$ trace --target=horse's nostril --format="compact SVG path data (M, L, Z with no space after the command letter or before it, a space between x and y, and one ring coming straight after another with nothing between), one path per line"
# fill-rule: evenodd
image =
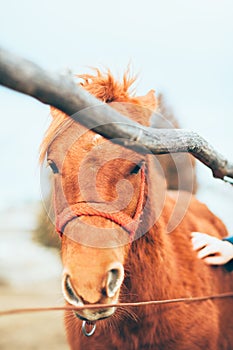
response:
M76 303L76 304L80 301L78 297L73 289L70 279L70 277L69 275L65 275L63 281L63 292L65 297L68 302L72 304L72 303Z
M116 293L117 291L120 287L124 277L124 270L122 265L118 263L116 263L114 267L112 265L112 267L108 272L107 282L106 287L106 293L108 296L109 297L113 297Z
M110 290L113 290L116 286L117 282L119 279L120 275L120 271L117 269L111 269L109 272L109 281L108 286Z

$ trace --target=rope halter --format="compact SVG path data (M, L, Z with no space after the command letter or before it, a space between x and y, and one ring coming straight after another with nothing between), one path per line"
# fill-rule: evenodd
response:
M79 217L84 216L97 216L102 217L115 223L121 227L129 233L130 238L130 242L132 242L134 238L137 229L139 225L141 213L142 213L143 205L145 190L145 168L144 165L141 169L141 180L140 191L137 206L133 217L121 211L113 213L101 211L88 204L88 202L83 202L74 204L67 207L56 217L56 231L62 236L66 226L69 222Z

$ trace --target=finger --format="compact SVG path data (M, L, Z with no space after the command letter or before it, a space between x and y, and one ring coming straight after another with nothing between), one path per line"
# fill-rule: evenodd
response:
M212 246L216 245L215 246L219 244L219 239L218 239L215 237L211 236L207 234L196 232L195 231L192 235L192 240L191 238L194 250L199 250L205 247L206 246L212 245Z
M208 234L199 232L192 232L191 235L192 239L194 239L198 241L204 240L205 241L208 243L211 243L217 240L217 238Z
M221 256L217 255L213 256L210 256L203 259L204 262L210 265L222 265L226 263L225 259Z
M200 237L207 236L207 234L202 232L194 231L192 232L191 233L191 237Z
M200 250L200 249L205 247L207 244L208 243L204 240L198 240L194 238L192 240L193 250Z
M191 238L196 238L197 236L197 238L203 235L203 233L199 232L191 232Z
M198 258L202 259L208 257L209 255L213 255L218 253L219 249L217 245L207 245L198 252Z
M192 232L191 237L191 241L193 246L193 250L200 250L200 249L205 247L208 243L208 235L198 232Z

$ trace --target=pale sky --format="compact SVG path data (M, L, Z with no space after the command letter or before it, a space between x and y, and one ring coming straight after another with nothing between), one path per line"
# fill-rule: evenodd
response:
M222 153L233 161L232 143L233 117L233 47L232 43L233 33L233 0L147 0L143 1L131 0L120 0L113 2L105 0L95 1L65 0L42 0L38 1L28 0L1 1L0 22L0 45L37 63L48 69L58 71L70 69L75 73L85 73L89 66L107 66L117 74L122 73L130 61L135 72L139 73L138 94L144 94L151 89L164 93L166 98L183 127L197 131L208 140ZM1 162L0 209L13 203L19 204L24 201L40 199L38 155L39 145L49 120L49 108L30 98L0 87L0 156ZM208 184L214 182L209 171L201 167L201 182Z

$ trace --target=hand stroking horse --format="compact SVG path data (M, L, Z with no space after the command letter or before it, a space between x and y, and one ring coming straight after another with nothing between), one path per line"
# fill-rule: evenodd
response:
M233 350L233 304L231 299L208 300L196 303L182 303L137 307L112 307L116 302L131 302L205 296L233 291L232 275L223 267L210 267L197 258L191 246L190 235L192 231L205 232L219 237L228 236L224 225L204 204L200 203L190 191L180 191L183 182L179 180L189 167L188 182L193 183L194 179L193 162L188 155L184 155L186 165L175 174L170 172L176 165L173 156L156 157L151 154L147 155L122 147L119 140L108 140L71 119L59 110L51 108L53 120L42 143L42 157L46 157L53 172L54 184L54 204L56 220L56 228L61 237L62 260L64 267L62 282L62 288L65 300L69 305L78 306L97 304L109 304L108 308L77 311L65 311L65 323L68 341L71 349L76 350L116 350L120 349L133 350L151 349L180 350ZM83 75L81 83L84 89L130 118L146 126L156 127L154 113L158 107L153 91L142 97L132 96L129 91L134 79L125 74L122 82L114 80L110 72L102 74L98 71L96 75ZM169 191L175 178L180 184L178 190ZM81 328L87 335L89 331L94 334L87 338L83 333ZM187 173L183 176L187 181ZM91 113L91 109L85 112Z

